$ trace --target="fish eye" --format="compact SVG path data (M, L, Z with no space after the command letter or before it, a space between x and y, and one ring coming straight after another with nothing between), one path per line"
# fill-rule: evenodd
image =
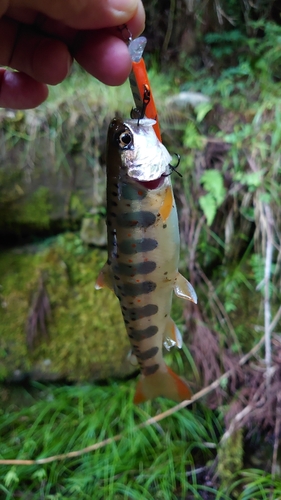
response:
M125 130L118 134L116 138L118 144L121 149L130 149L130 147L133 143L133 138L131 133L127 130Z

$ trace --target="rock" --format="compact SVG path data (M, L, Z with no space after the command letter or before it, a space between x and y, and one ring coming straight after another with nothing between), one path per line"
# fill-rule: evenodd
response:
M106 252L87 248L76 234L69 233L58 237L47 246L20 248L14 251L0 253L0 275L1 279L0 300L0 379L20 380L26 377L39 380L93 380L126 376L136 369L128 362L129 344L117 298L108 290L95 290L94 286L99 270L106 259Z
M211 99L207 96L197 92L183 91L167 99L166 103L168 107L172 107L176 106L178 108L185 108L189 106L193 107L194 108L200 104L205 103L209 103Z
M100 163L100 157L105 147L107 126L111 118L100 113L87 115L83 106L77 98L71 102L71 107L62 105L55 112L48 108L45 114L41 108L19 112L0 110L0 239L16 242L29 241L36 235L53 234L76 226L94 205L104 203L105 195L105 173Z
M105 217L101 210L102 209L94 208L90 211L88 216L83 218L82 223L80 234L81 239L84 243L100 247L106 246L107 242L107 233Z

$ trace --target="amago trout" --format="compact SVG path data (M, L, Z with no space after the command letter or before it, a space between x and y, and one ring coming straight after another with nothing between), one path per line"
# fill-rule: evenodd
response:
M128 120L124 122L114 118L109 127L107 145L107 218L108 240L108 261L102 269L97 280L96 288L107 287L114 291L119 300L127 332L132 348L132 352L137 358L141 372L135 395L134 402L139 403L158 396L162 396L178 401L190 399L190 391L186 382L175 374L163 361L162 348L164 341L181 347L181 335L170 315L173 290L180 298L197 302L196 294L191 284L178 272L179 256L179 230L177 213L169 174L171 157L153 130L154 120L145 118L141 120Z

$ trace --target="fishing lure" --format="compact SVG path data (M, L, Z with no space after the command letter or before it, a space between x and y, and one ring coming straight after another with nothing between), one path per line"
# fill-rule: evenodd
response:
M131 89L136 108L141 118L146 117L155 120L155 124L153 126L155 132L159 140L161 141L161 133L159 124L157 111L150 85L144 60L142 56L147 40L145 37L140 37L133 40L129 39L128 49L132 60L132 71L129 78Z

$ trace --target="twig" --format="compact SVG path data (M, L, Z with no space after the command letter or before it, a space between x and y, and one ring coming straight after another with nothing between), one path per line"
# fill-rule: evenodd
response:
M281 317L281 306L280 306L275 316L270 325L269 330L270 328L270 333L272 333L275 328Z
M221 443L225 441L230 438L232 434L235 430L236 428L236 424L242 420L246 415L252 411L253 407L253 405L251 404L249 404L234 417L231 422L228 429L227 430L224 434L221 439Z
M215 381L192 396L190 400L183 401L164 412L148 419L144 422L134 427L133 432L139 429L152 425L172 415L181 409L188 406L202 398L221 385L221 382L233 374L236 368L234 367L223 374L217 379ZM89 446L82 449L63 454L57 455L35 460L0 460L0 465L39 465L62 460L83 455L84 454L94 451L114 442L120 441L126 434L119 434L115 436ZM241 358L238 364L240 366L244 365L252 356L254 356L265 342L265 337L263 336L257 344L245 355Z
M164 55L165 57L165 51L166 53L171 37L173 28L174 18L175 14L176 4L175 0L171 0L170 5L169 13L167 30L165 36L165 37L162 48L162 52Z
M273 480L277 472L277 459L279 444L279 438L281 426L281 391L279 391L277 395L276 412L276 419L274 433L274 444L273 451L272 464L271 473Z
M268 222L266 232L266 254L265 258L264 281L264 317L265 339L265 358L266 370L267 390L269 387L271 376L271 339L270 322L271 318L270 305L270 282L273 248L272 225L272 215L270 207L266 205L264 208L267 221Z

